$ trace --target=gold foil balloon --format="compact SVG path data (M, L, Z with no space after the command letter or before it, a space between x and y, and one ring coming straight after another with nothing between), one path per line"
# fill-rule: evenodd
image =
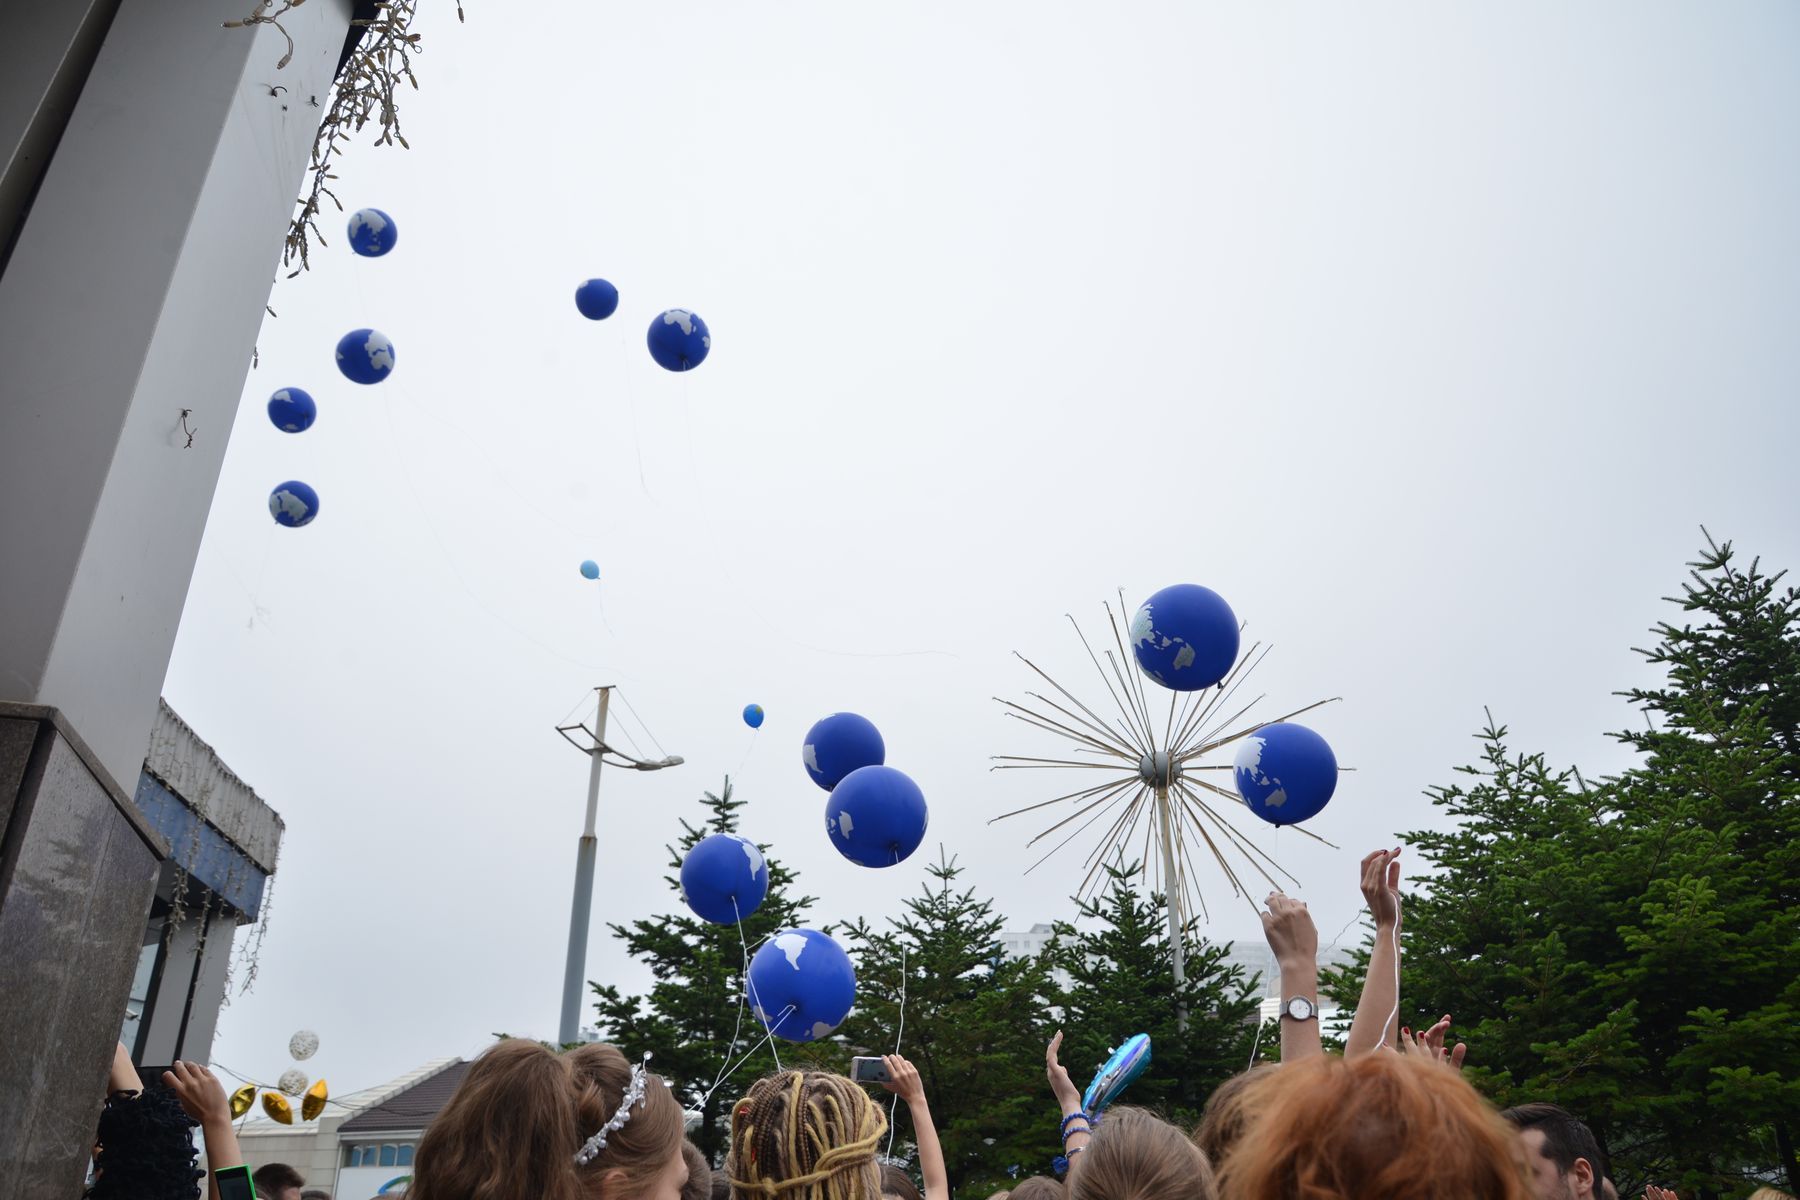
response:
M234 1092L230 1098L230 1110L233 1120L242 1117L251 1107L255 1101L258 1090L255 1085L245 1085Z
M328 1096L328 1089L326 1080L322 1078L315 1082L307 1092L302 1105L302 1119L308 1121L315 1119L324 1109Z
M262 1103L266 1113L272 1120L284 1125L293 1125L293 1111L286 1097L279 1092L269 1091L262 1094Z

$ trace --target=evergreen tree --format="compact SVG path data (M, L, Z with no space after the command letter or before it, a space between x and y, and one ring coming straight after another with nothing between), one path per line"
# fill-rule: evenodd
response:
M720 1162L729 1134L728 1111L749 1081L774 1070L777 1058L763 1042L766 1032L742 997L743 945L738 927L703 922L683 906L676 913L609 927L634 959L649 966L654 980L647 996L623 996L616 986L591 983L602 1035L634 1056L647 1050L654 1054L653 1067L672 1083L686 1107L700 1111L700 1125L692 1138L713 1163ZM769 872L769 889L761 907L743 921L742 935L751 947L775 932L804 923L804 911L816 898L790 895L797 876L769 855L769 846L761 845ZM683 837L671 848L669 887L679 897L678 871L685 852L711 833L737 833L739 812L746 802L734 799L728 776L719 794L705 793L701 802L708 815L698 827L682 819ZM733 1063L748 1054L735 1075L709 1098L705 1097L731 1053ZM785 1045L781 1050L784 1062L790 1055Z
M1507 747L1505 729L1488 721L1480 764L1460 769L1472 781L1432 791L1433 802L1460 823L1454 830L1404 835L1434 868L1405 906L1402 1021L1454 1013L1471 1045L1471 1077L1502 1103L1554 1100L1587 1119L1611 1159L1622 1195L1653 1179L1706 1199L1784 1176L1790 1192L1800 1180L1794 1142L1800 1123L1800 705L1800 592L1779 589L1780 577L1735 567L1731 547L1710 540L1677 604L1700 623L1661 623L1646 658L1669 672L1664 686L1624 693L1649 716L1650 728L1616 735L1645 756L1633 769L1596 785ZM1339 1002L1354 1004L1367 958L1326 980Z
M1155 1108L1179 1125L1192 1126L1213 1089L1226 1078L1247 1068L1258 1033L1258 1004L1254 978L1246 978L1242 968L1225 962L1231 946L1200 939L1190 923L1182 988L1176 988L1162 896L1142 896L1134 886L1143 874L1140 863L1108 867L1105 891L1092 901L1077 900L1078 922L1057 922L1056 939L1045 955L1053 968L1065 972L1071 983L1053 993L1065 1035L1061 1058L1080 1087L1117 1045L1137 1032L1151 1035L1152 1063L1125 1097L1131 1104ZM1185 1009L1185 1029L1178 1012Z
M954 886L963 869L940 853L940 861L927 868L931 880L883 930L859 920L848 932L858 971L858 1005L839 1032L855 1054L892 1053L898 1037L901 1052L919 1068L942 1146L953 1193L979 1197L1007 1184L1012 1166L1026 1174L1041 1173L1055 1143L1053 1110L1041 1066L1050 1031L1046 1025L1048 971L1038 959L1006 960L999 936L1004 923L989 901ZM903 1103L894 1110L898 1140L908 1139L908 1113Z

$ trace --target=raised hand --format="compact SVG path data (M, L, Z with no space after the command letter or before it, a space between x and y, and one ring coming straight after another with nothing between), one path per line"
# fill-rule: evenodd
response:
M1059 1063L1058 1052L1064 1035L1059 1029L1048 1045L1046 1056L1046 1074L1052 1091L1065 1114L1083 1111L1081 1094L1072 1081L1066 1069Z
M1274 891L1266 901L1267 908L1260 916L1267 941L1279 964L1285 967L1299 964L1316 963L1318 951L1318 931L1304 902Z
M1459 1042L1451 1049L1444 1048L1452 1018L1446 1013L1430 1029L1422 1032L1406 1029L1401 1030L1398 1046L1401 1053L1422 1058L1460 1071L1466 1056L1467 1045Z
M1390 851L1380 850L1372 852L1361 861L1361 890L1378 931L1398 929L1402 921L1400 892L1399 891L1401 870L1398 860L1401 853L1400 847Z
M203 1065L179 1061L163 1074L163 1082L175 1095L186 1113L202 1126L231 1126L229 1103L224 1087L213 1073Z
M917 1069L905 1058L897 1054L884 1056L883 1060L890 1079L881 1086L897 1096L911 1107L925 1100L922 1079Z

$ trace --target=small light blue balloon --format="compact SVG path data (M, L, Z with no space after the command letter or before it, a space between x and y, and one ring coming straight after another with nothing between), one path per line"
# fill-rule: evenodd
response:
M580 565L580 572L585 579L593 580L597 580L599 576L599 569L597 563L592 560L584 560Z
M743 711L743 720L751 729L758 729L764 722L765 714L762 706L755 704L749 704Z

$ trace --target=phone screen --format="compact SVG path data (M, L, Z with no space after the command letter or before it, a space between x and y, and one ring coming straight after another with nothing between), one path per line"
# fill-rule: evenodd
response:
M875 1057L855 1057L852 1061L852 1069L851 1078L857 1082L889 1082L889 1076L885 1064L882 1059Z
M214 1173L220 1200L256 1200L256 1193L249 1168L241 1165L217 1169Z

